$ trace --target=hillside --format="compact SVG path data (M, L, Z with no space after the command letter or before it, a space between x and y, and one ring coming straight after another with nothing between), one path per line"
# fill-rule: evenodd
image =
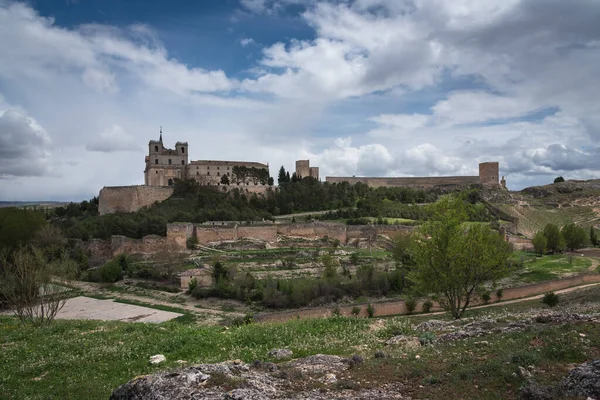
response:
M514 233L520 234L530 238L537 232L543 229L547 223L553 223L561 226L571 222L586 228L600 224L600 180L578 181L569 181L541 186L528 187L518 192L509 192L489 191L484 193L483 197L493 206L515 219L513 229Z

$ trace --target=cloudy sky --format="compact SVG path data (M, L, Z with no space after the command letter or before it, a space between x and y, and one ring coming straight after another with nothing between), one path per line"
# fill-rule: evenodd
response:
M148 141L157 138L161 124L166 145L173 146L176 141L189 141L191 159L221 159L269 162L273 176L281 165L293 170L294 160L309 158L325 175L390 176L476 175L479 161L498 161L511 189L550 182L557 176L581 179L600 178L600 0L200 0L196 1L38 0L23 2L0 0L0 200L82 200L96 195L103 186L141 184Z

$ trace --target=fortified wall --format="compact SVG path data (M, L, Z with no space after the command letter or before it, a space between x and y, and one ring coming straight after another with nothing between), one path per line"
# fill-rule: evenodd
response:
M145 206L149 206L157 202L161 202L169 198L173 193L173 188L169 187L155 187L140 185L138 186L127 186L105 187L100 191L99 198L99 214L102 215L113 213L125 213L134 212Z
M423 189L440 188L457 188L466 187L477 184L488 186L500 186L505 187L505 183L504 176L499 183L499 162L487 162L479 164L479 176L451 176L429 177L330 177L326 177L326 182L331 183L338 183L347 182L351 184L362 183L372 187L407 187Z
M173 223L167 225L167 236L148 235L141 239L134 239L119 235L112 236L110 240L91 239L85 244L85 248L92 265L98 265L122 253L144 255L151 254L162 251L178 251L182 252L187 250L186 243L189 238L195 236L200 244L205 245L218 242L245 239L253 239L273 243L277 242L279 236L292 237L310 239L325 238L336 239L345 244L361 239L375 240L378 235L392 236L409 233L414 227L395 225L378 225L348 226L340 224L318 222L306 223L271 225L234 225L208 226L200 224L184 223Z
M438 187L462 187L480 183L479 176L453 176L451 177L364 177L326 177L326 182L331 183L338 183L347 182L352 185L360 182L374 188L381 187L406 187L428 189Z
M114 213L126 213L135 212L143 207L152 205L156 202L161 202L167 200L173 193L173 187L150 186L141 185L137 186L125 186L105 187L100 191L99 198L99 214L102 215ZM258 185L254 186L250 185L220 185L219 190L228 191L235 189L240 189L247 193L264 194L271 186Z

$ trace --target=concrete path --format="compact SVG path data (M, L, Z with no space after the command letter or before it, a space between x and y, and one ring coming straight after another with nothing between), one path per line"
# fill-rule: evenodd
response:
M178 317L184 314L158 310L146 307L139 306L114 302L112 299L105 300L101 300L80 296L68 299L65 305L58 313L56 318L63 319L116 320L130 322L164 322Z

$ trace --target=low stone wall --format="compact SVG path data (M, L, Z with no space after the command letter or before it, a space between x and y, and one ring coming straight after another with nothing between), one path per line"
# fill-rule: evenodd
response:
M268 242L275 242L277 239L277 226L274 225L270 226L237 226L237 239L251 239L262 240Z

